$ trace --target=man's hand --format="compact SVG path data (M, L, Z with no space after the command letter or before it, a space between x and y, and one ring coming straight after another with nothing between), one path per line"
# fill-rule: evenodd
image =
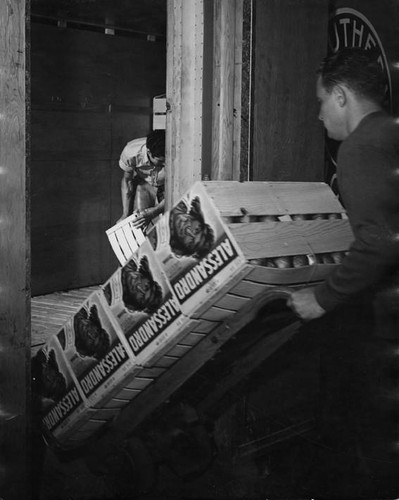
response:
M157 217L164 212L165 200L162 200L159 204L153 207L147 208L143 210L138 210L133 213L137 216L132 223L134 227L142 228L144 231L146 228L153 219Z
M314 288L305 288L300 290L293 292L287 302L287 306L291 308L302 320L307 321L315 319L320 317L325 314L326 311L319 305L315 297L314 292Z
M152 220L157 214L155 208L148 208L141 211L137 210L139 211L134 212L135 217L132 222L133 227L139 228L143 230L145 229Z
M134 227L139 228L143 228L147 226L151 221L154 217L153 209L149 208L141 211L137 210L131 215L135 215L135 218L131 222ZM120 223L121 222L126 219L130 215L123 215L117 220L116 224Z

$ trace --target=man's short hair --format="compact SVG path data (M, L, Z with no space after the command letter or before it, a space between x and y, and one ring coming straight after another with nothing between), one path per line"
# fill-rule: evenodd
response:
M165 130L161 129L158 129L151 132L147 137L146 142L146 146L149 151L153 157L157 157L157 158L165 156Z
M377 55L372 51L368 51L358 48L345 48L334 53L326 57L322 62L317 72L321 78L321 82L325 90L330 93L335 85L344 84L356 94L360 97L368 99L381 105L386 97L387 82L381 66L377 61Z

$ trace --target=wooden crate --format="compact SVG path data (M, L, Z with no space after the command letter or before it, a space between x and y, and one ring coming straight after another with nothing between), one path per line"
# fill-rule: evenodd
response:
M121 265L125 264L138 248L146 239L142 230L134 227L133 222L137 218L137 214L133 214L119 222L107 230L106 234L113 250Z
M34 383L37 383L41 390L42 414L43 414L42 421L44 434L56 438L69 432L79 426L79 423L84 416L87 410L86 400L79 386L69 368L68 362L61 347L55 335L50 338L42 349L38 352L34 361L32 373Z
M112 421L127 404L131 402L161 375L174 361L195 344L194 339L196 334L200 338L221 322L200 321L183 314L166 277L158 265L151 246L147 240L136 251L123 267L117 270L105 284L87 298L49 341L43 351L57 348L57 367L51 367L59 373L61 365L64 371L58 376L69 377L72 385L65 394L54 393L51 403L43 415L43 426L47 440L63 446L74 446L90 437ZM151 284L148 304L133 302L125 295L124 279L141 286L139 279L144 277ZM191 334L192 340L188 347L176 348L176 352L165 356L181 339ZM80 397L75 406L66 405L76 391Z
M197 321L184 315L165 275L161 268L149 242L145 241L136 251L123 267L118 269L101 288L101 292L107 304L108 315L118 324L129 347L136 364L143 366L148 365L155 357L159 357L170 342L175 342L195 325ZM142 296L142 288L146 288L145 297ZM137 291L140 295L137 300Z
M325 183L279 182L245 182L210 181L196 184L184 196L155 226L148 235L158 259L169 280L184 313L192 317L200 317L212 307L218 307L211 313L223 319L240 308L239 300L226 300L226 294L250 299L267 287L277 285L296 286L310 284L324 279L342 259L353 238L345 211L330 188ZM174 241L173 230L184 217L194 219L199 211L199 225L206 228L214 237L205 255L198 256L198 251L181 255L183 251ZM196 211L191 209L196 202Z
M44 431L48 439L62 440L72 434L93 416L92 406L108 399L109 395L117 391L122 384L126 384L126 379L134 377L137 367L121 330L108 314L105 303L99 292L93 292L83 303L77 312L71 316L58 333L52 336L38 354L36 359L42 360L39 367L35 361L36 376L41 377L40 394L42 401L45 405L42 419Z
M115 383L109 383L106 390L97 390L95 398L82 387L82 376L73 369L73 358L66 356L78 386L85 399L86 411L73 420L73 432L60 433L55 437L67 447L80 443L114 420L119 421L124 413L131 415L136 407L140 416L146 415L204 363L233 335L254 318L262 304L276 297L288 297L286 287L299 287L318 282L328 276L348 249L353 237L343 208L327 185L322 183L222 182L196 183L176 205L159 220L132 257L138 270L142 257L146 258L152 274L162 290L162 300L155 311L128 311L124 302L120 269L105 283L98 295L110 324L118 334L128 355L128 362ZM200 245L184 248L172 233L177 227L184 236L186 228L183 222L191 217L197 220L196 225L207 230L197 238ZM169 313L169 320L164 322L165 308ZM288 329L287 339L293 334L294 329ZM299 255L303 258L301 263L294 262ZM285 259L284 265L278 263L278 259Z

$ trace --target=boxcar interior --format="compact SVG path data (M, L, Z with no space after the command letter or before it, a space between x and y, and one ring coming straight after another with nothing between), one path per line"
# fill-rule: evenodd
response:
M369 498L371 483L358 481L368 477L367 463L361 471L352 456L339 453L339 446L324 447L315 420L318 410L321 355L335 357L331 341L351 311L300 325L281 300L273 308L256 315L220 349L209 341L212 356L187 379L183 376L167 399L160 394L169 389L161 384L149 395L160 402L129 433L117 428L80 448L66 452L46 447L34 424L32 444L22 449L32 461L31 495L34 500L157 500L173 498L248 499L283 498ZM104 232L121 216L119 155L127 142L150 133L153 125L153 98L167 93L167 22L172 13L173 0L31 0L25 4L29 15L27 43L27 90L30 237L31 269L31 357L76 312L83 301L109 278L119 265ZM209 105L203 115L203 173L219 181L232 180L231 172L219 168L224 159L223 139L233 140L230 126L238 112L240 123L239 181L329 182L332 163L319 120L314 81L315 70L329 43L329 17L336 8L356 9L373 22L391 61L391 109L398 114L397 90L399 82L398 7L395 0L201 0L213 20L205 29L210 41L204 49L204 99ZM223 47L223 7L228 1L244 9L240 27L242 58L239 68L221 75L218 48ZM231 96L219 98L219 86L228 84L235 70L240 72L239 113L235 107L232 116L217 115ZM128 430L130 420L141 417L128 412L124 421ZM281 339L267 335L282 331ZM351 325L359 331L366 325Z

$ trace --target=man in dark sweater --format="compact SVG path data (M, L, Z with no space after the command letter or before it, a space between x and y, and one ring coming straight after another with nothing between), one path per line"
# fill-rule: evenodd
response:
M394 274L399 279L399 121L388 116L382 109L385 88L382 71L377 63L371 61L366 52L359 49L345 49L325 61L320 70L317 85L317 95L320 102L320 117L330 137L343 142L338 151L337 174L338 186L355 236L355 240L342 264L329 277L326 282L315 288L307 288L294 293L289 303L303 320L315 319L345 302L355 294L369 290L386 289L387 283L391 285L391 298L396 304L396 316L399 316L399 281L394 280ZM399 322L396 329L377 333L399 339Z
M387 488L386 494L398 494L395 477L399 450L399 196L399 120L391 117L382 110L386 86L381 68L369 52L354 48L343 50L325 59L320 68L317 83L317 96L320 103L320 117L330 138L341 142L337 159L337 177L339 190L354 234L354 241L345 259L322 284L294 292L287 304L305 321L314 320L335 309L337 315L346 308L355 318L350 319L351 327L341 330L341 348L334 347L336 354L325 361L331 366L324 370L324 384L340 395L340 402L330 397L330 412L322 409L332 421L339 412L344 421L335 420L336 428L335 438L340 440L346 435L352 437L358 452L371 476L379 482L379 488ZM377 488L376 494L385 494ZM338 408L341 403L346 408Z

